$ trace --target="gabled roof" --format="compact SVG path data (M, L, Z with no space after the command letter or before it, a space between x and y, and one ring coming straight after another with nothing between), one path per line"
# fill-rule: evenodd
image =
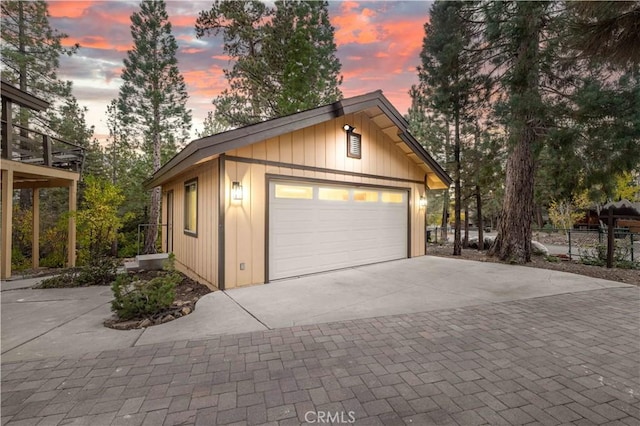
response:
M391 123L396 132L396 136L409 147L413 154L431 170L447 186L451 184L452 180L436 161L432 158L422 146L408 131L409 124L379 90L366 94L344 99L327 105L254 124L195 140L190 143L161 168L145 183L145 187L150 188L161 185L165 182L181 173L201 160L271 138L311 126L349 114L377 108Z

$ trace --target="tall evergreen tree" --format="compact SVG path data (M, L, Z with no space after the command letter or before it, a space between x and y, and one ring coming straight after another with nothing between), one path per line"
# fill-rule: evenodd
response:
M542 100L541 87L541 68L550 65L545 62L545 53L542 42L548 28L550 3L542 2L496 2L487 5L487 37L493 48L496 66L501 67L507 71L500 75L502 87L509 98L501 104L504 122L508 130L509 140L509 153L506 166L505 193L497 237L489 252L501 259L519 263L529 262L531 258L531 224L534 208L534 188L535 158L542 145L544 133L547 126L545 108Z
M216 0L210 10L201 12L196 23L196 31L199 37L210 34L223 36L224 51L234 62L231 68L224 71L230 86L214 100L217 118L234 126L241 126L315 107L341 99L339 87L341 82L339 61L335 55L334 30L328 19L328 3L324 1L276 1L273 8L257 1L239 2L227 0Z
M24 1L8 0L1 3L0 8L2 13L1 26L2 46L1 44L2 78L23 90L49 101L53 100L55 96L67 96L70 92L70 86L57 78L57 71L59 64L59 57L65 54L70 55L76 52L78 44L71 48L64 48L60 42L68 36L58 31L50 26L48 19L48 6L44 0Z
M469 17L473 12L468 3L460 2L435 2L430 9L430 20L425 26L425 37L421 54L422 64L418 70L420 81L419 90L414 90L415 94L427 99L430 106L452 124L454 133L453 146L455 205L454 255L461 255L461 218L462 196L461 180L462 170L461 162L462 140L461 132L464 123L469 122L477 112L477 98L473 98L478 92L481 82L478 71L482 64L475 56L468 54L474 43L474 28Z
M267 68L271 71L266 77L274 82L268 86L274 91L266 96L272 100L270 116L282 116L334 102L342 97L339 85L343 82L340 73L341 65L336 55L336 45L334 41L334 29L330 24L328 12L328 2L324 1L280 0L275 2L275 11L273 19L267 28L268 32L263 47Z
M184 79L179 71L176 56L178 45L173 35L164 1L144 0L140 5L140 10L131 15L131 32L133 39L133 49L128 51L125 59L118 105L120 109L123 124L136 132L142 143L141 147L150 160L151 168L150 172L154 172L161 167L163 158L172 155L187 138L191 123L191 111L186 108L187 94ZM155 253L156 247L161 198L160 188L153 188L149 208L149 230L146 235L144 248L146 253Z

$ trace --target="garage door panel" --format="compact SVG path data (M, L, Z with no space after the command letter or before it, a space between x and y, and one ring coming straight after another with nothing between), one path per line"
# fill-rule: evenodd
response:
M274 191L275 183L271 181L269 201L269 279L283 278L407 257L408 197L406 191L369 188L365 190L334 185L335 191L328 190L326 185L295 183L290 185L313 187L313 196L305 199L277 198ZM319 193L324 197L339 195L341 200L319 199Z

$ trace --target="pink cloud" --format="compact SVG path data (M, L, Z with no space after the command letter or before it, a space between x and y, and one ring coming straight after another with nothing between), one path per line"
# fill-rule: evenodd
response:
M72 46L77 43L82 47L86 48L90 48L108 50L113 50L126 52L128 50L132 48L132 44L126 44L116 45L110 40L104 37L96 35L97 36L83 36L78 38L72 37L68 37L61 40L62 45L67 47Z
M93 2L91 1L55 1L51 2L48 2L48 10L51 17L58 18L76 18L80 17L92 6Z
M182 52L188 54L194 54L201 53L205 51L204 49L192 48L185 48L187 49L182 49Z

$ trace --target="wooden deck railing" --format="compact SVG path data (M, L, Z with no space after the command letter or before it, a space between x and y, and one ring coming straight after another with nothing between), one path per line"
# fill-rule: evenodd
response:
M81 170L84 158L84 148L82 147L48 135L44 133L15 124L8 128L6 121L2 119L2 129L1 158L25 163L72 170L80 172Z

